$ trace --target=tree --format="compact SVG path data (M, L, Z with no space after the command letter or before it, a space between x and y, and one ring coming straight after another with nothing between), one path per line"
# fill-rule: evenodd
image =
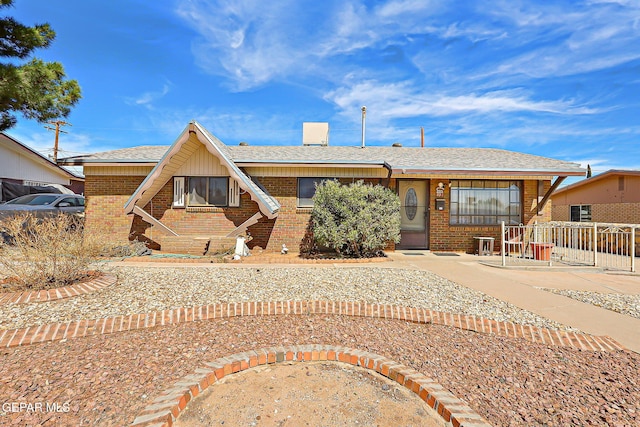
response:
M81 96L80 88L76 80L66 80L63 66L57 62L46 62L33 57L25 63L35 49L49 47L55 38L55 33L48 24L37 24L32 27L26 26L9 17L1 17L0 22L0 57L4 59L0 66L0 132L16 125L16 112L28 119L34 119L42 123L55 118L67 117ZM0 0L0 9L10 7L14 0Z
M394 192L379 185L367 185L360 181L347 186L332 180L327 180L318 185L314 197L314 207L312 213L313 233L314 237L319 244L331 248L341 254L359 257L374 256L385 248L388 242L400 242L400 200Z

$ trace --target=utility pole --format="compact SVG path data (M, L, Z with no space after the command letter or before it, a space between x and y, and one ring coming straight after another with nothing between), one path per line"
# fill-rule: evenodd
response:
M364 106L361 108L362 114L362 131L361 148L365 148L365 132L366 112L366 106Z
M58 151L59 133L68 133L68 132L61 130L59 126L72 126L71 124L61 120L57 120L53 121L49 121L48 123L54 125L55 128L48 126L44 126L48 130L55 131L55 138L53 156L53 162L57 164Z

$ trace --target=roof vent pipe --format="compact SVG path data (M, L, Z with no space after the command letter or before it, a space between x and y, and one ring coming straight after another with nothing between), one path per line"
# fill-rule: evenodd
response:
M362 133L361 144L361 148L365 148L365 131L366 111L366 106L364 106L361 108L362 114Z

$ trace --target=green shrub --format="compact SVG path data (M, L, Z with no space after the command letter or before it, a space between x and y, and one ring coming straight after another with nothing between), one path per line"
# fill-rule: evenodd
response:
M333 180L327 180L317 186L314 198L314 207L312 212L313 234L316 241L321 245L332 249L340 254L358 257L376 256L386 247L389 242L400 242L400 202L398 197L394 192L379 185L374 186L365 184L361 181L348 185L342 185L338 182Z

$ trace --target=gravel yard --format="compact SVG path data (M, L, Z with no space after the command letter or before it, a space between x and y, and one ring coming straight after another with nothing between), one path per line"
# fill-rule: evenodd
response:
M82 319L93 319L222 302L309 300L359 301L363 302L392 304L430 309L440 311L480 316L495 320L558 329L569 329L561 325L474 290L469 289L425 271L374 267L251 267L247 268L229 267L108 267L107 269L118 276L118 285L97 292L69 299L35 304L0 305L0 328L14 328Z
M475 333L437 325L422 325L390 320L316 315L312 316L271 316L259 318L243 317L185 324L0 350L0 394L6 402L69 402L69 413L12 413L4 415L3 425L92 426L122 426L130 424L139 412L172 383L193 372L205 362L230 354L277 345L322 343L355 347L388 357L433 378L468 404L495 426L565 426L608 425L635 426L640 424L640 390L638 375L639 355L625 351L603 353L539 345L522 340Z
M633 295L612 293L603 293L586 291L558 289L544 288L539 288L546 291L566 296L585 303L590 304L633 317L640 318L640 294Z
M68 404L68 412L1 412L1 425L120 426L130 424L139 412L172 383L193 372L205 362L234 353L278 345L325 344L355 347L387 357L433 378L496 426L640 425L640 355L629 351L598 352L537 344L522 340L428 324L415 324L402 321L326 315L243 317L189 323L4 349L0 350L0 394L4 403L37 402ZM0 306L1 328L8 328L80 319L89 319L220 302L326 299L395 304L480 316L549 328L564 327L424 271L377 267L217 267L107 267L120 278L117 285L93 293L54 302Z

